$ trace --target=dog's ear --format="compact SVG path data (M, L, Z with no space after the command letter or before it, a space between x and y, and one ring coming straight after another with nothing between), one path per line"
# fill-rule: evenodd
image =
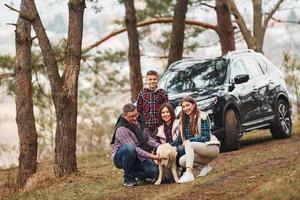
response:
M157 160L157 161L158 166L161 162L160 160ZM162 154L158 153L156 154L161 158L160 154L161 155Z
M172 150L169 155L170 156L169 159L170 157L170 162L173 161L175 161L176 160L177 152L178 151Z
M166 163L168 168L170 168L172 163L172 159L171 161L172 157L171 152L169 152L167 156L168 160L167 158L167 163Z

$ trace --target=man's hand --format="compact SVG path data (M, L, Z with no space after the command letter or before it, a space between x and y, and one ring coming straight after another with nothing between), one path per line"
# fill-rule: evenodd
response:
M150 158L153 160L161 161L159 160L161 160L159 156L157 155L151 154Z

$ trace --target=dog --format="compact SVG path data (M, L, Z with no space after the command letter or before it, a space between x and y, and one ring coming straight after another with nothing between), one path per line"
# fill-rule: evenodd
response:
M156 153L158 156L159 154L160 160L157 164L159 165L159 175L157 180L155 183L155 185L160 185L163 178L163 173L164 174L170 173L170 169L171 171L175 182L178 183L179 180L176 167L176 160L177 152L174 147L172 147L169 143L165 143L158 146ZM167 176L165 175L164 175L165 178Z

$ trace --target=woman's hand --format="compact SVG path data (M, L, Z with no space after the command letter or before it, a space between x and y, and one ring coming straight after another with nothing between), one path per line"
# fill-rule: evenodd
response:
M187 140L186 140L183 142L183 146L184 146L191 141Z

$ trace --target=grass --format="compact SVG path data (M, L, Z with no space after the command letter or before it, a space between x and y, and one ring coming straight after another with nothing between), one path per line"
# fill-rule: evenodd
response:
M110 159L110 150L96 151L83 156L78 156L78 173L67 177L59 178L55 178L53 172L53 163L49 161L40 163L38 167L38 174L32 179L31 184L25 191L13 192L11 185L7 182L9 171L11 180L15 179L16 169L0 171L0 199L24 199L33 200L40 199L59 200L84 199L88 200L99 199L149 199L153 200L164 199L261 199L300 199L300 150L299 146L300 142L300 125L296 124L293 128L293 134L291 138L280 140L273 140L268 131L256 131L245 135L241 141L242 145L240 150L221 154L217 159L212 162L213 170L211 174L202 178L197 178L194 182L182 185L180 184L163 184L159 186L151 185L142 185L132 188L125 188L122 184L123 171L115 168Z

